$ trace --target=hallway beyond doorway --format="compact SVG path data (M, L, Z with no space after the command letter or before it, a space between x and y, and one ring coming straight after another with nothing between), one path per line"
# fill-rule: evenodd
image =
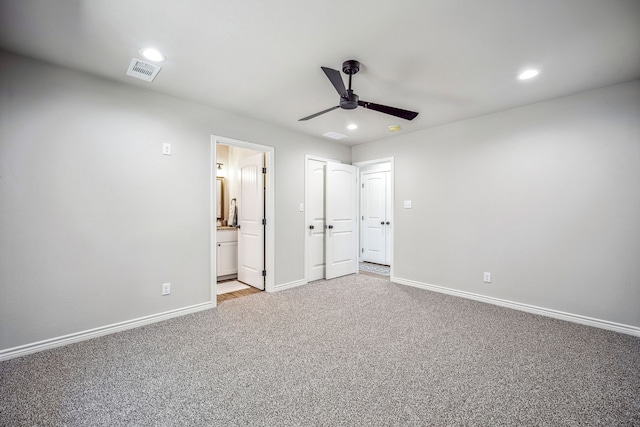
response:
M377 264L368 262L359 262L359 272L373 273L384 276L390 276L390 266L386 265Z

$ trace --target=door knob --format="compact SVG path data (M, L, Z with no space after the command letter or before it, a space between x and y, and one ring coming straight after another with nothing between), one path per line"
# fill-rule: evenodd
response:
M315 228L314 225L310 225L309 228L309 229L313 230Z
M387 220L386 225L390 225L390 222L388 221Z
M236 228L239 229L242 227L239 225L237 225Z
M328 225L329 230L330 229L333 229L333 225Z
M382 220L380 224L383 225L386 223L383 221Z

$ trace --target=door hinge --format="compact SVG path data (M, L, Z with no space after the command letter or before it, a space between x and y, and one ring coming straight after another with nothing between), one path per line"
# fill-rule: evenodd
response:
M361 251L361 253L364 253L364 248L362 248Z
M362 188L364 188L364 183L362 183Z
M262 173L265 174L267 173L267 168L265 167L262 168Z
M266 270L262 270L262 276L265 277L266 277Z
M262 225L266 225L266 219L262 219Z

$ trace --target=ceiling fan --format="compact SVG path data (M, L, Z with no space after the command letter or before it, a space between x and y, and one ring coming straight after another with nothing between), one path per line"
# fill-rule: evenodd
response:
M305 121L313 118L338 108L349 110L355 109L359 106L391 115L408 120L413 119L420 113L360 100L351 88L352 76L358 72L360 68L360 63L355 60L348 60L343 63L342 71L349 76L349 82L348 89L346 89L339 71L325 67L321 67L324 72L340 96L340 104L298 120Z

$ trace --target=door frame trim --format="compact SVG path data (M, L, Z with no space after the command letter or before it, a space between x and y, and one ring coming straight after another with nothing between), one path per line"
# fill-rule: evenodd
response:
M390 221L392 225L389 231L390 257L390 280L393 281L395 277L394 272L395 261L394 254L395 204L395 178L394 157L389 157L357 162L352 163L353 165L358 167L358 178L361 179L361 168L367 166L383 163L390 163L390 183L391 213L391 217ZM362 226L361 213L360 214L362 199L362 187L359 183L358 188L359 193L358 216L358 230L360 230ZM361 258L361 253L359 250L358 258L359 262Z
M210 194L210 268L211 274L210 278L211 300L215 307L217 303L217 268L216 264L217 246L217 219L214 205L217 198L217 192L215 182L217 175L217 162L216 148L218 144L250 149L256 151L265 153L265 165L267 172L265 179L266 190L265 195L265 215L266 219L265 234L265 269L267 273L265 279L265 292L275 292L275 170L275 148L273 147L217 135L211 135Z

